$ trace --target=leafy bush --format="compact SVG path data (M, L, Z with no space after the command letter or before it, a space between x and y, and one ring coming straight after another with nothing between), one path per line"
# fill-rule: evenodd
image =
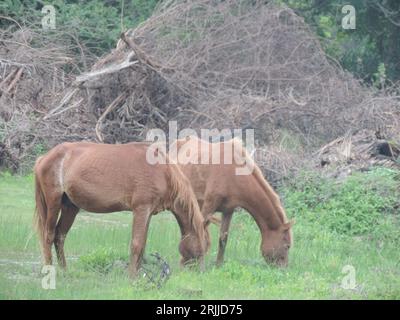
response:
M375 73L379 73L383 62L386 68L385 77L379 84L378 88L388 80L394 81L400 78L400 70L395 61L399 51L399 39L398 26L393 22L388 13L398 13L400 2L393 0L378 0L374 1L352 0L333 0L329 1L311 0L275 0L275 2L284 3L293 9L300 15L304 17L306 21L320 37L325 51L332 57L339 61L343 67L353 73L357 77L365 80L369 83L377 85ZM354 5L356 16L356 30L343 29L341 24L344 16L342 9L344 5Z
M92 252L88 254L79 257L79 262L82 264L84 269L88 271L93 271L101 273L107 273L111 271L116 261L125 260L126 258L117 253L113 250L109 248L103 248L99 248Z
M339 234L354 236L369 236L381 240L391 240L400 241L399 223L400 203L400 186L399 171L383 168L377 168L365 173L356 173L348 177L344 182L339 182L331 178L324 178L315 173L304 173L296 178L283 190L286 207L290 215L298 218L307 223L315 224L323 228L325 227Z

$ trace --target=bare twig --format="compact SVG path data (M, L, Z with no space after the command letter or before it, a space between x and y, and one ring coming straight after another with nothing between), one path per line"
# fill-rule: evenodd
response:
M113 111L116 107L118 107L121 102L126 98L126 94L125 93L121 93L108 107L103 113L98 120L96 124L95 129L96 135L99 141L102 142L104 141L100 130L100 126L101 126L103 121L109 113Z

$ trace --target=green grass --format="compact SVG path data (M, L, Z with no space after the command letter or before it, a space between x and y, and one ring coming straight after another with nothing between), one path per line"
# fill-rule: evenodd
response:
M152 218L146 250L146 256L153 252L159 252L170 264L172 273L170 278L161 289L149 286L144 279L133 281L128 279L125 265L128 260L128 251L131 229L132 214L127 212L102 215L80 212L67 238L65 247L69 270L65 273L57 269L56 290L44 290L41 286L42 279L38 241L31 228L34 205L33 194L33 180L31 176L23 177L0 174L0 299L400 299L399 203L400 199L399 172L379 168L371 172L354 175L341 184L308 173L295 179L281 190L289 216L297 218L294 228L294 245L290 253L289 267L285 269L274 268L265 263L259 251L260 235L254 222L246 212L239 212L234 215L226 253L226 262L220 269L214 266L217 248L218 230L216 226L211 226L213 243L206 260L207 267L204 273L189 269L180 269L178 247L180 235L177 224L169 212L162 213ZM341 287L343 277L342 268L347 265L354 266L356 273L356 288L348 290Z

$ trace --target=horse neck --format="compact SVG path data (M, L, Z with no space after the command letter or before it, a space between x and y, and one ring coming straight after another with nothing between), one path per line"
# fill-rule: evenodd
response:
M260 183L254 175L249 175L248 178L250 180L248 185L253 186L250 188L243 187L240 194L242 206L252 215L261 231L276 230L285 222L283 210L279 202L279 199L275 193L269 193Z
M172 208L181 230L182 236L189 234L196 235L201 240L203 236L203 216L202 216L195 196L191 187L190 183L180 170L178 166L174 164L170 164L170 200Z
M176 203L173 211L181 231L182 237L189 234L195 234L197 233L193 223L190 220L190 218L187 213L187 208L185 208L182 204L178 203L177 205Z

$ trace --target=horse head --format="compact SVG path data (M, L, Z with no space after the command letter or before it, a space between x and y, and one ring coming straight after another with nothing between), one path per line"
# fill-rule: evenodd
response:
M182 238L179 246L179 250L182 256L181 263L182 265L186 265L199 260L203 258L206 253L209 249L211 243L209 234L208 225L212 222L213 222L213 218L211 217L205 219L202 226L199 227L203 230L192 229L186 234Z
M261 247L262 254L267 263L270 263L280 267L286 267L288 264L288 258L289 250L292 244L292 237L291 228L294 223L293 219L291 222L284 223L278 228L274 230L270 230L264 235L262 240Z

